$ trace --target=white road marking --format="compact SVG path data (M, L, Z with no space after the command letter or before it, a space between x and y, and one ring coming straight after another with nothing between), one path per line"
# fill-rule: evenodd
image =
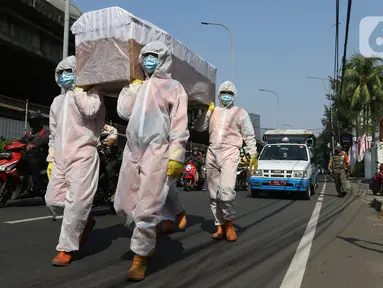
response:
M22 219L18 220L9 221L3 222L6 224L16 224L28 222L43 220L49 219L53 219L53 216L41 216L43 217L38 217ZM105 212L111 209L107 207L98 207L93 209L92 208L92 212ZM60 216L56 216L55 219L62 219L63 217L61 214Z
M18 220L3 222L6 224L15 224L27 222L42 220L49 219L53 219L53 216L43 216L41 217L29 218ZM57 216L56 219L61 219L64 217L62 216Z
M301 287L308 261L318 222L323 201L325 191L326 187L326 178L319 196L318 200L303 236L301 240L294 256L280 287L281 288L299 288Z

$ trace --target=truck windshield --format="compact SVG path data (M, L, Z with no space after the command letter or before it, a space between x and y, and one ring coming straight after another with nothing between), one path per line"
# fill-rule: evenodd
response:
M285 145L281 144L279 145L266 145L261 154L259 158L259 160L289 160L304 161L308 161L308 157L306 149L306 147L302 145Z

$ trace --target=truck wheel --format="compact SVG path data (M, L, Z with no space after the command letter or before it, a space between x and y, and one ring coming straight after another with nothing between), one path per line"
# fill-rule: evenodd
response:
M251 197L254 198L258 198L259 196L259 192L257 190L253 189L251 189Z
M312 193L312 186L311 184L307 190L306 190L304 195L303 198L305 200L310 200Z
M315 195L316 191L316 186L315 185L311 185L311 195Z

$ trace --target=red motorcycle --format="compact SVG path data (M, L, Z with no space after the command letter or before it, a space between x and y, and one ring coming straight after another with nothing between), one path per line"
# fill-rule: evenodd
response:
M204 184L204 180L202 176L203 175L199 175L199 179L196 187L194 184L195 175L197 170L196 165L191 161L190 160L184 168L183 177L183 190L186 191L190 191L194 189L201 190Z
M9 199L14 200L18 199L19 194L24 190L32 185L30 177L28 179L24 179L18 168L18 164L19 164L24 154L24 151L27 145L21 142L14 142L4 146L4 150L0 152L0 207L4 207ZM42 177L46 178L46 185L48 181L46 176L46 172L45 170L41 172ZM25 180L28 180L28 183L25 183Z

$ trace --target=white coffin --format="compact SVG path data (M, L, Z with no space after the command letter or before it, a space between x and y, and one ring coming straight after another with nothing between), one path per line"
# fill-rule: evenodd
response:
M158 40L162 42L169 47L173 55L172 78L181 82L189 96L189 105L198 103L207 105L215 99L216 75L217 69L197 55L183 44L158 27L145 20L139 18L125 10L118 7L113 7L84 13L73 25L70 29L75 36L77 65L77 85L81 86L86 85L117 83L118 88L122 88L122 84L133 78L131 74L131 64L136 65L138 63L130 63L129 48L128 41L132 39L142 45Z

